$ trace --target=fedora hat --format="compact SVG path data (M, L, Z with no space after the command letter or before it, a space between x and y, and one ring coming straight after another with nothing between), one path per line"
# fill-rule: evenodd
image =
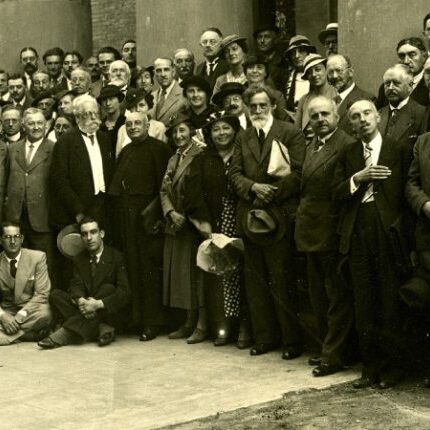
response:
M53 99L55 103L56 99L56 96L49 90L47 90L39 93L33 100L31 104L32 107L37 107L38 103L43 100L46 99Z
M289 44L287 48L284 52L285 55L287 55L293 50L297 48L305 48L307 49L309 53L314 53L316 52L316 48L312 45L307 37L302 35L297 35L295 36L294 36L290 39Z
M240 45L244 51L247 51L247 47L246 40L248 40L244 37L241 37L236 34L226 36L222 41L221 44L221 51L224 51L226 47L232 44L232 43L236 43Z
M253 37L256 38L257 38L260 33L264 31L271 31L277 34L279 34L280 30L279 29L276 25L272 24L262 24L264 25L260 25L253 33Z
M286 220L279 208L272 207L265 209L252 209L245 211L242 220L242 226L244 233L248 238L252 242L259 245L270 245L280 240L284 235L286 231Z
M312 53L305 58L303 66L303 79L308 79L306 75L309 70L316 65L322 63L325 65L327 61L327 59L318 54Z
M400 287L399 292L400 296L404 303L413 309L421 311L426 311L430 310L430 285L426 279L415 276L410 279L403 285Z
M318 38L321 43L324 44L326 37L330 35L337 35L338 33L338 23L331 23L327 24L326 28L319 33Z
M211 238L204 241L199 245L196 258L197 266L206 272L217 275L221 275L234 270L239 266L244 247L242 239L235 238L231 238L223 234L214 233Z
M195 86L199 88L207 94L208 101L209 101L211 96L212 92L210 84L206 79L201 76L195 75L194 75L187 78L180 83L181 88L183 88L183 94L185 98L186 96L186 92L188 87L191 86Z
M220 88L220 91L214 94L212 98L212 102L217 105L217 106L222 107L223 100L225 96L233 94L237 94L242 95L245 90L245 88L242 84L234 82L227 82L223 84L222 84Z
M120 102L122 102L125 96L124 95L121 91L119 87L110 84L102 88L100 94L97 98L97 100L99 103L103 100L107 98L113 97L117 97Z
M63 228L59 233L57 237L57 246L59 250L65 257L72 258L82 252L86 249L81 237L78 224L72 224Z

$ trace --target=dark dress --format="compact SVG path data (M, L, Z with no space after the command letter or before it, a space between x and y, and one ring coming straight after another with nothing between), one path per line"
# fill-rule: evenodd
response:
M190 218L211 223L213 233L222 233L229 237L237 237L236 222L236 216L237 197L228 176L231 160L231 156L224 162L216 149L209 146L205 151L198 155L192 162L190 172L185 185L185 200L186 208ZM205 273L206 302L210 315L212 312L214 319L218 320L226 317L239 316L240 302L240 291L241 271L239 269L221 276Z

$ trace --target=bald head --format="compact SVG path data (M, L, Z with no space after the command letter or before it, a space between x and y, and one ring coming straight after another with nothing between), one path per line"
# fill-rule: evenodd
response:
M360 100L351 105L348 111L348 117L355 133L364 141L368 142L378 135L378 125L380 121L380 117L378 112L374 103L368 100Z
M408 67L402 64L399 64L389 68L384 74L383 78L384 90L386 96L392 106L396 107L398 104L409 96L413 89L413 76Z
M334 131L338 124L339 118L336 104L333 100L323 96L313 98L308 106L308 112L310 120L310 125L317 136L322 138Z

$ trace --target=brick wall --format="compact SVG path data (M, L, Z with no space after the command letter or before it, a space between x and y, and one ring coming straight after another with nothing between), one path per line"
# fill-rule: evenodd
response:
M136 0L91 0L92 22L93 44L93 52L96 53L102 46L112 46L120 50L123 42L128 39L136 39Z

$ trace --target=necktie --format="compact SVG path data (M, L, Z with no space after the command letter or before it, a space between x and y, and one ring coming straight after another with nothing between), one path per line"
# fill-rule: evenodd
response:
M92 255L90 258L91 276L94 278L96 272L97 264L97 259L96 255Z
M30 143L26 156L26 163L28 167L31 163L33 157L34 145L33 143Z
M208 73L207 73L209 77L212 73L213 73L215 65L215 63L213 62L209 62L208 65Z
M16 277L17 269L17 265L16 267L17 261L16 259L12 259L10 262L10 275L14 278Z
M368 142L366 142L363 149L365 164L366 168L372 164L372 148ZM363 203L368 202L374 200L373 196L374 194L373 186L373 182L369 182L367 185L367 188L363 197L362 200Z
M166 93L165 89L162 89L161 92L156 108L157 114L159 113L163 106L165 102Z
M397 120L397 116L399 111L399 109L394 108L396 109L391 109L390 113L390 117L387 123L387 126L385 132L386 135L390 135L392 133L392 129L395 124Z
M265 134L263 130L261 129L259 129L258 132L258 137L260 148L261 149L262 149L265 141Z
M318 138L315 145L315 152L319 152L322 147L324 146L325 142L322 140Z
M92 134L88 134L86 135L90 140L92 145L94 145L94 135Z

